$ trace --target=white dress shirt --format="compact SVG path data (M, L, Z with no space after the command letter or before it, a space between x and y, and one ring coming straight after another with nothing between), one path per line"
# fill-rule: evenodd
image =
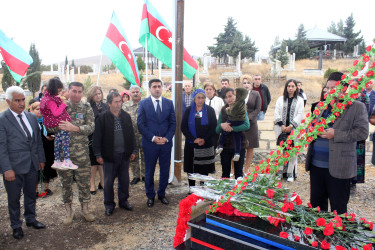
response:
M22 118L25 124L29 131L31 136L33 136L33 130L30 123L29 122L26 116L24 111L22 113L21 112ZM23 130L26 136L27 136L26 130L25 132L24 130L19 117L17 116L20 115L16 113L10 109L9 109L14 116L22 130Z

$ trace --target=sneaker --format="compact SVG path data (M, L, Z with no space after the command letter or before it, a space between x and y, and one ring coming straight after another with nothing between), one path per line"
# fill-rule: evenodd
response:
M216 154L220 154L223 150L223 148L222 147L218 147L216 150Z
M62 166L62 162L58 160L55 160L52 166L50 167L53 169L63 170Z
M293 176L291 176L287 178L288 183L289 182L293 182L294 180Z
M78 169L78 166L73 163L70 159L66 159L65 161L64 159L64 163L68 170L69 169L74 170Z
M239 154L235 154L233 158L233 161L239 161L240 157L240 155Z

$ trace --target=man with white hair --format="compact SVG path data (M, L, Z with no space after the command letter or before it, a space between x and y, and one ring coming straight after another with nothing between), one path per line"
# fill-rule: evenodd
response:
M24 235L22 228L22 221L20 218L20 205L21 191L23 191L24 201L24 216L26 220L26 226L38 229L45 228L45 225L36 220L36 200L35 189L37 182L37 174L39 169L44 170L45 160L44 152L40 129L35 115L31 113L25 112L25 97L24 90L17 86L11 86L6 91L6 99L9 109L0 114L0 170L4 177L4 183L8 198L8 207L13 235L14 239L22 239Z
M132 85L129 89L131 100L123 104L122 109L130 114L136 139L136 158L130 162L131 170L132 168L133 179L130 184L134 185L141 181L145 181L145 167L144 154L141 145L142 136L139 131L137 125L137 115L139 104L141 97L140 87L136 85Z
M192 83L190 82L185 82L184 85L184 92L182 98L183 98L182 105L183 109L182 110L183 113L182 114L184 113L187 107L190 107L192 102L193 102L192 93Z

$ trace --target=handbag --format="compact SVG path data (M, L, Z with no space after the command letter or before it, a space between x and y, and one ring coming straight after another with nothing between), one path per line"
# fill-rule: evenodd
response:
M291 133L287 133L283 132L278 136L276 143L277 147L279 145L281 141L285 142L290 134ZM292 144L293 146L293 143Z

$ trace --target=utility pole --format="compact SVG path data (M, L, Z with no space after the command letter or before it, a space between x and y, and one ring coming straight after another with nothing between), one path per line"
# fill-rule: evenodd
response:
M182 94L183 72L183 46L184 20L184 0L177 0L177 4L176 37L176 61L175 88L176 86L175 95L175 104L176 122L175 145L175 175L178 181L181 182L182 156L182 134L180 130L182 117Z

